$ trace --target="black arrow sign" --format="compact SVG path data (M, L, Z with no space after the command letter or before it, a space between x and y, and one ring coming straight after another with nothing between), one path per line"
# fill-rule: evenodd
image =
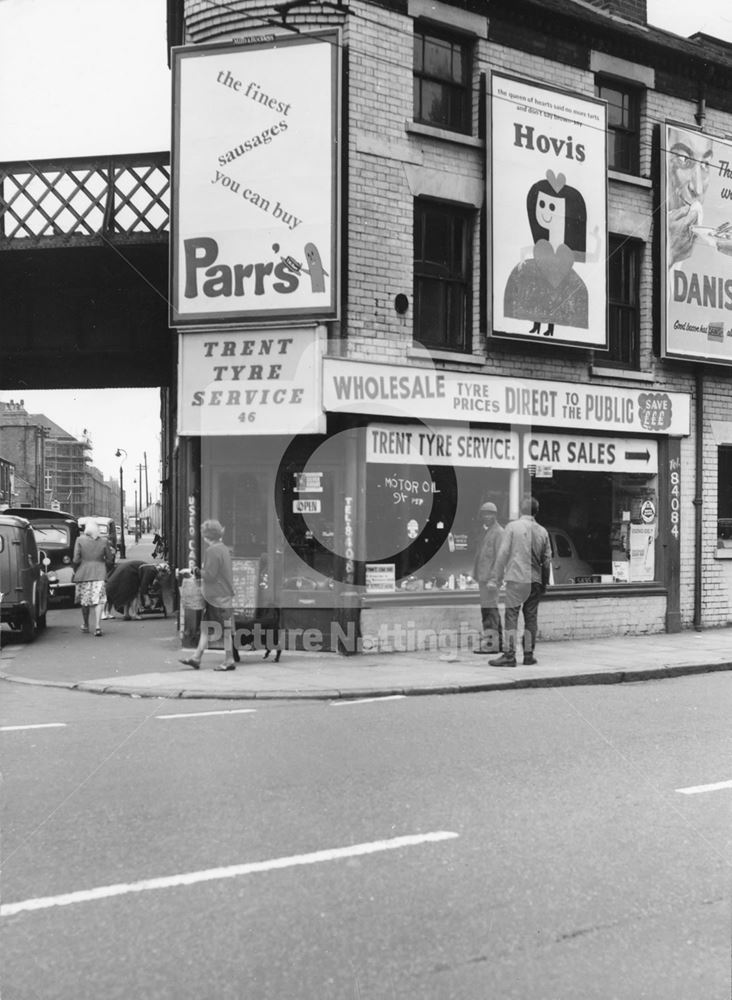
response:
M650 458L650 454L647 449L643 452L625 452L625 460L644 460L648 462Z

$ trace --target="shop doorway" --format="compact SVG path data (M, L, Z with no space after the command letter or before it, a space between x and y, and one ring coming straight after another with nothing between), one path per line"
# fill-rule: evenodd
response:
M315 629L324 650L331 649L332 623L338 620L340 582L335 567L344 550L347 527L344 466L340 448L329 455L326 439L303 437L294 446L290 438L276 437L206 437L201 442L201 522L211 517L220 520L225 529L224 542L229 546L233 560L236 618L243 622L277 608L281 626L291 634Z

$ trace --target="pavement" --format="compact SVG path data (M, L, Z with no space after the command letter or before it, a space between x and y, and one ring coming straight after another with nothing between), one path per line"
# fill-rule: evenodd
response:
M151 617L126 622L120 618L103 622L103 637L80 633L80 609L52 609L48 612L48 629L31 644L22 645L5 626L0 631L0 680L90 692L145 697L242 699L348 699L421 694L452 694L509 689L644 681L732 669L732 629L721 628L665 634L556 641L537 644L537 665L510 668L490 667L491 656L476 655L469 649L419 651L365 652L351 656L284 648L280 662L263 658L263 650L241 649L241 661L235 671L217 672L212 668L223 660L220 649L207 652L199 671L178 662L193 651L182 647L177 615ZM127 557L151 559L152 536L144 536L139 544L128 543ZM171 608L172 594L166 593L166 604Z
M420 694L452 694L520 688L613 683L650 680L732 669L732 631L726 628L644 636L548 642L537 646L538 665L512 668L490 667L487 656L474 655L469 649L446 652L374 652L349 656L284 649L279 664L264 658L262 651L242 650L237 671L217 672L211 668L222 661L222 651L207 651L200 671L181 665L178 659L192 652L182 648L176 618L149 617L139 621L104 621L102 638L80 632L81 615L78 609L50 610L47 631L27 646L20 643L4 628L0 634L0 680L67 688L81 691L146 697L244 699L347 699Z

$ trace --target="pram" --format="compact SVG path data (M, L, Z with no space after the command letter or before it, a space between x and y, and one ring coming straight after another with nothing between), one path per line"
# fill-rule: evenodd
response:
M159 567L143 566L140 572L140 586L137 609L137 614L142 617L157 615L167 616L167 611L164 601L162 592L161 573Z

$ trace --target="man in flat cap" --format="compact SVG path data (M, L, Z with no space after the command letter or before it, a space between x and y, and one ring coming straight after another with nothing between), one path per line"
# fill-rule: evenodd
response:
M504 530L497 521L497 506L491 502L484 502L480 509L483 531L476 552L473 574L479 585L482 625L482 640L478 648L474 649L475 654L485 654L502 651L502 626L498 603L498 588L495 570L496 561Z

